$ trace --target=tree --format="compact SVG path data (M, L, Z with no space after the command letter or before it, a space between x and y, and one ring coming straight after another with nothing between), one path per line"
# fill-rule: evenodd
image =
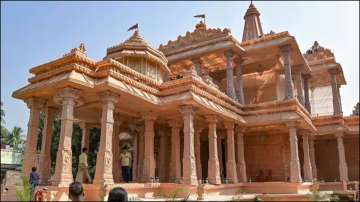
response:
M5 119L4 121L5 113L2 107L3 105L2 101L1 103L1 112L0 110L1 116L1 143L4 144L8 144L8 130L2 125L5 124Z
M9 144L15 149L13 150L17 150L17 151L23 148L23 146L22 148L24 142L21 138L23 131L20 127L15 126L9 134L8 136L9 138Z
M359 107L360 109L359 103L359 101L354 107L353 114L351 115L358 116L360 115Z

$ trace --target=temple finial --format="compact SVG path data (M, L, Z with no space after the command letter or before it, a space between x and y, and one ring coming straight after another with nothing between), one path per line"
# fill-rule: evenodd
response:
M260 16L260 13L254 5L252 0L251 1L251 2L248 9L247 10L245 16L244 15L245 24L243 32L243 36L242 41L253 40L251 39L256 39L260 38L263 34L263 32L259 16Z

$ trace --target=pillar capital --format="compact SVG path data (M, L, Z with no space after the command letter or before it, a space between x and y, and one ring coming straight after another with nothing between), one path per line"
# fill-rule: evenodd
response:
M335 135L336 138L343 138L344 137L344 133L342 132L336 132Z
M218 122L217 117L218 116L214 115L210 114L212 115L205 115L206 120L210 123L217 123Z
M196 127L195 128L195 135L200 134L204 129L204 127L200 126Z
M53 99L55 103L60 104L67 103L71 105L81 105L82 103L81 99L80 98L81 91L77 89L68 87L64 87L66 88L59 89Z
M335 68L331 68L333 69L329 69L328 71L330 75L335 75L339 73L339 70Z
M120 96L117 94L110 91L102 91L104 92L99 92L98 94L99 98L103 103L107 103L112 102L110 103L116 104L118 101Z
M157 114L154 112L143 112L145 113L141 113L142 118L146 121L155 121L157 117Z
M27 105L27 106L29 109L34 108L40 110L45 106L46 106L46 101L44 99L37 97L32 97L27 99L26 98L25 102Z
M246 130L246 128L244 127L242 127L238 125L238 127L235 127L235 131L238 135L242 135L243 136Z
M181 112L184 116L189 115L191 115L195 113L196 111L195 107L191 105L182 105L181 107L180 105L180 110Z
M224 125L227 130L234 130L234 122L229 121L225 121L227 122L224 122Z
M306 80L310 79L312 77L311 74L302 74L303 79Z
M232 50L226 50L224 53L224 54L226 58L230 58L233 57L233 54Z
M286 45L280 46L280 50L282 54L286 54L286 55L290 54L291 50L292 50L291 45L287 44Z
M297 125L296 121L289 121L291 122L286 122L286 126L290 128L296 128L297 126Z
M175 128L180 128L182 125L181 121L177 120L170 120L168 123L170 127Z

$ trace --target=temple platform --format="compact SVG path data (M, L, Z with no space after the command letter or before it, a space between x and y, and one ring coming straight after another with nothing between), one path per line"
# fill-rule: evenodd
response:
M284 198L286 199L293 198L294 201L305 200L312 189L313 185L312 183L300 183L278 182L258 182L254 183L246 183L230 184L214 185L204 184L199 186L195 186L172 183L122 183L109 186L101 187L98 185L84 184L85 200L89 201L106 199L109 192L112 188L121 187L125 189L129 194L129 198L137 200L158 199L182 199L186 198L190 200L230 200L236 197L247 199L252 199L255 197L264 197L272 200ZM51 186L48 187L47 196L48 200L55 201L60 201L67 200L68 191L66 187L59 187Z
M312 191L317 190L324 193L346 195L352 198L355 198L356 191L353 190L358 187L359 182L348 182L344 187L342 182L308 183L310 182L300 183L278 182L255 182L249 183L225 184L217 185L203 184L199 186L195 186L172 183L120 183L109 186L102 186L90 184L84 184L85 201L96 201L107 200L108 194L111 189L117 187L123 187L129 194L129 199L137 201L157 201L192 200L217 201L230 201L228 200L245 201L254 200L258 198L264 201L312 201ZM44 198L47 201L68 201L68 187L46 186L39 186L37 189L47 188ZM2 193L2 199L9 201L16 201L15 190L15 186L6 186L10 190L6 193Z

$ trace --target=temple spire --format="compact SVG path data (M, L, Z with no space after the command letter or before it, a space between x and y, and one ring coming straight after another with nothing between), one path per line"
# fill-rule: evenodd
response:
M243 36L242 41L253 40L251 39L256 39L260 38L263 34L263 32L259 16L261 15L254 5L252 1L251 1L250 5L244 17L245 23L245 24L243 32Z

